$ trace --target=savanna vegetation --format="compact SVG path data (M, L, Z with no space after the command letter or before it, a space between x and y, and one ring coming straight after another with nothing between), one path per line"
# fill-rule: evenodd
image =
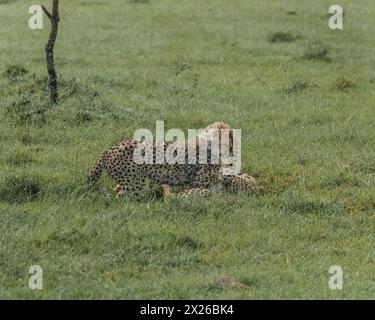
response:
M288 298L346 299L375 297L375 185L375 69L373 16L375 7L373 0L339 1L345 12L343 30L329 30L329 1L200 0L60 1L60 28L55 50L60 95L57 105L50 104L44 50L50 23L46 18L43 32L27 28L28 9L35 1L0 0L0 297L4 299L139 298L176 299L273 299ZM85 176L102 151L132 135L139 127L154 130L156 120L164 120L167 128L201 128L214 121L222 121L242 130L242 170L256 177L262 189L255 195L238 195L209 199L163 201L155 188L146 189L144 200L116 199L111 179L105 177L95 189L84 187ZM345 282L341 291L328 288L330 265L341 265ZM39 264L43 269L43 290L30 290L28 267ZM41 1L49 7L50 1Z

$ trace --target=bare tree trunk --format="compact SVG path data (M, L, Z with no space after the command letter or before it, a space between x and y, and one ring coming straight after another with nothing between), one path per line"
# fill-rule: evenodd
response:
M44 12L51 21L51 31L49 35L49 39L47 43L45 48L47 64L47 68L49 77L49 82L50 94L51 102L55 104L58 99L58 91L57 76L55 68L54 55L54 48L57 36L58 31L58 27L60 19L59 14L59 0L53 0L52 5L52 13L51 15L43 5L41 6Z

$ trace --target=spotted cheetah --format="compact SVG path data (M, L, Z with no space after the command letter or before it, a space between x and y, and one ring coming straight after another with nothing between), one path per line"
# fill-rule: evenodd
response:
M98 181L104 169L114 179L117 184L115 191L118 197L125 195L139 195L148 179L160 186L164 184L171 186L182 186L190 189L195 188L208 188L220 184L222 167L222 163L213 164L211 160L210 143L210 138L215 130L227 130L229 133L228 150L233 151L233 130L226 124L219 121L208 126L201 135L207 138L207 162L202 164L197 159L196 164L188 164L188 146L190 142L196 145L196 157L199 158L199 144L201 140L198 138L192 141L175 144L175 148L184 151L180 153L185 159L183 164L178 163L172 164L167 163L161 164L156 164L156 154L160 147L165 154L170 144L162 142L152 142L152 154L153 160L152 164L143 163L141 164L134 163L134 151L142 142L134 140L126 140L104 152L95 164L87 180L88 184L93 184Z
M197 196L205 197L209 197L215 195L219 195L227 193L246 192L254 192L258 190L258 186L257 182L253 177L245 173L241 173L237 175L223 175L220 180L219 185L213 186L209 189L205 188L194 188L175 193L172 193L169 185L165 184L161 186L163 191L164 199L173 198L189 198Z

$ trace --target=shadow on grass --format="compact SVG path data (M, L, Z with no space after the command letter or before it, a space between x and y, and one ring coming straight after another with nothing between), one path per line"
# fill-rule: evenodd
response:
M42 183L40 179L35 176L30 176L22 175L20 176L7 176L0 184L0 201L11 203L19 203L31 201L38 199L42 193Z

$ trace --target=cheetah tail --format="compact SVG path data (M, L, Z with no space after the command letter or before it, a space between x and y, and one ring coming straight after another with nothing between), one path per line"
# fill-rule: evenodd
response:
M93 167L90 174L87 178L87 184L92 185L96 183L99 180L102 173L102 172L105 168L107 154L105 151L101 156L96 162Z

